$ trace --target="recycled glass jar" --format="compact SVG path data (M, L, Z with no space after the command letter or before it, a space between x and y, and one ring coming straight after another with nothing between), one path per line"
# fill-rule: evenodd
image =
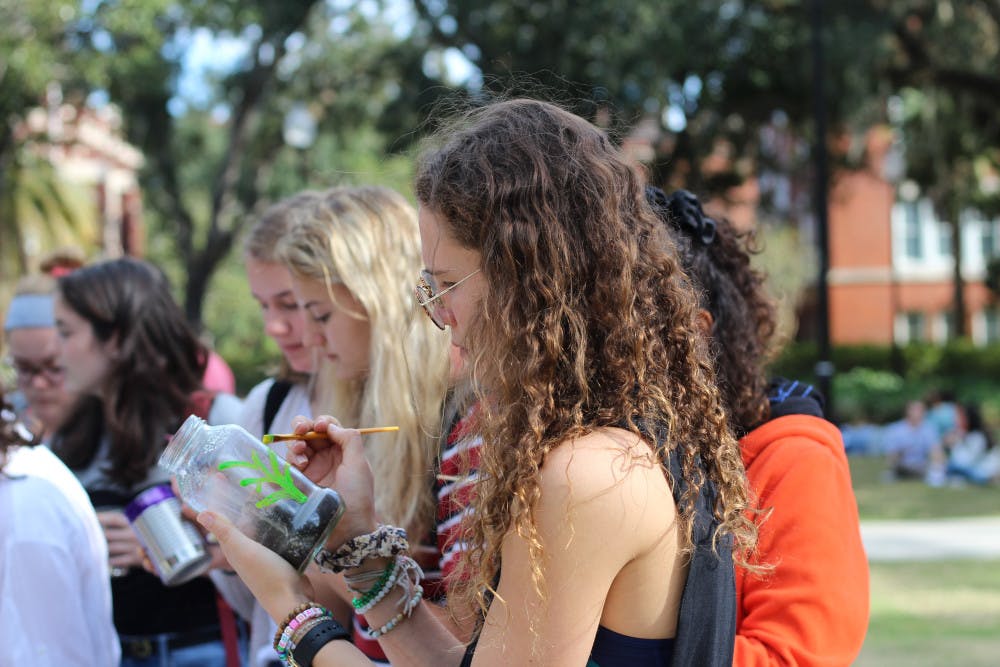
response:
M302 572L329 536L343 512L343 503L335 491L317 486L239 425L208 426L202 418L192 415L181 425L158 462L175 476L182 499L196 511L210 510L226 517L247 536L277 553Z

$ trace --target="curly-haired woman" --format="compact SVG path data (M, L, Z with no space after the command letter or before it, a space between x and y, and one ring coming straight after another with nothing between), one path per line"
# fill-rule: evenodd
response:
M476 427L483 437L472 504L465 516L463 564L449 594L451 601L469 601L484 612L475 640L468 647L448 634L423 604L410 604L413 581L398 533L375 526L370 471L364 463L360 436L328 419L300 422L297 428L326 431L329 439L295 443L290 455L312 478L341 492L349 509L330 541L329 565L346 570L393 663L428 665L595 665L731 664L735 615L731 549L750 546L755 531L744 515L748 497L737 443L728 428L707 351L697 328L697 299L681 270L671 238L645 199L640 177L599 128L555 106L527 99L492 104L461 119L420 162L416 179L424 269L418 291L419 301L460 350L478 400ZM201 518L217 531L229 559L276 620L298 611L278 640L301 665L365 664L328 619L317 620L293 571L209 513Z

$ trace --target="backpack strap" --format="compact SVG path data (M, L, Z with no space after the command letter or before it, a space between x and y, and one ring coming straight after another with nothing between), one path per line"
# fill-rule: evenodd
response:
M293 384L289 381L276 379L272 384L268 391L265 401L263 412L263 433L266 434L270 432L271 426L282 404L292 388Z

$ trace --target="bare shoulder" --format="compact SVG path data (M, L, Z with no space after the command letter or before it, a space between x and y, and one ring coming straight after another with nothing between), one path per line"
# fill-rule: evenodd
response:
M676 511L670 487L662 468L649 444L634 434L621 429L605 428L576 439L567 440L548 454L541 471L541 510L568 522L576 530L587 530L591 526L606 534L634 533L639 538L644 529L649 528L660 534L664 526L674 522Z
M548 453L541 471L543 489L555 490L561 487L573 487L568 492L576 496L587 491L600 491L630 480L641 480L647 478L663 478L663 471L653 451L647 442L630 432L616 428L604 428L578 438L566 440Z

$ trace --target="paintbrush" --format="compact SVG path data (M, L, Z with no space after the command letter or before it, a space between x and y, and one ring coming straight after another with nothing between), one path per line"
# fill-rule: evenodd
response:
M265 444L271 444L275 442L294 440L304 440L325 439L328 437L327 433L321 433L313 431L309 431L302 434L264 434L261 441ZM357 429L361 435L376 433L394 432L399 430L399 426L387 426L383 427L370 427Z

